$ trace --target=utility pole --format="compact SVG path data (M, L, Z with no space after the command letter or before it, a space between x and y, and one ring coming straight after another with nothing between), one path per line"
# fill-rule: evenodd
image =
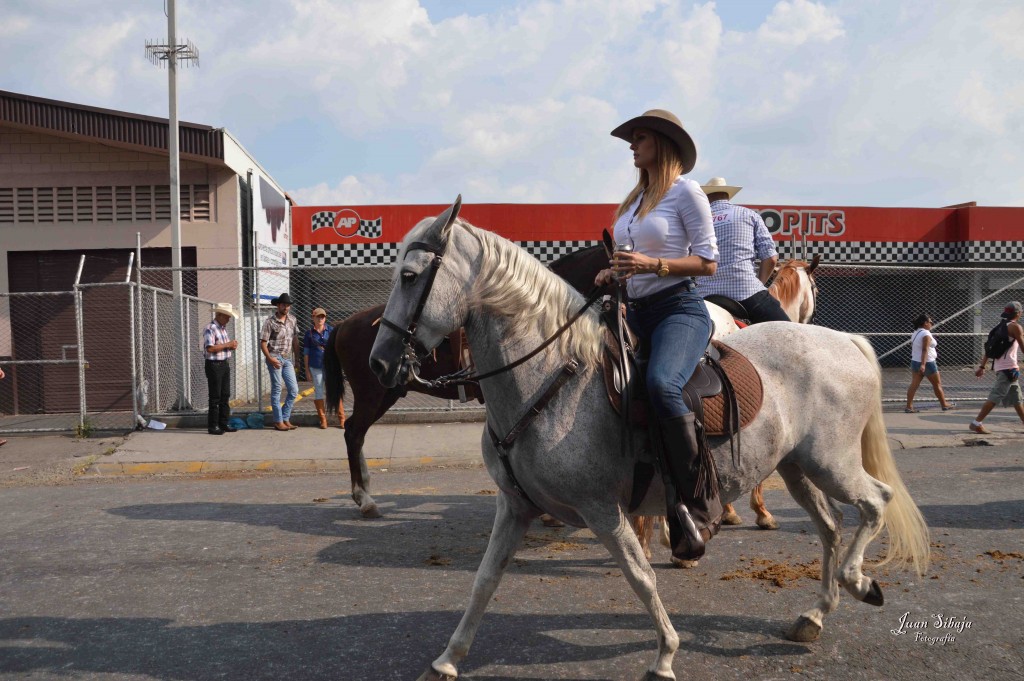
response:
M180 202L179 136L176 83L178 63L199 66L198 49L189 41L178 45L176 33L175 0L165 0L165 13L168 19L168 36L166 44L160 44L154 41L146 41L146 56L156 65L166 65L168 69L169 111L168 144L170 171L170 189L172 244L172 286L174 305L177 315L177 374L178 384L177 399L171 409L178 411L191 410L189 394L185 330L186 326L185 309L182 292Z

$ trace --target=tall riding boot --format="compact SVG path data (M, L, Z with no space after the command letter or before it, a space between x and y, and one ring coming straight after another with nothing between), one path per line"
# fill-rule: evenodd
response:
M338 418L339 424L339 428L344 429L346 420L344 408L343 400L339 399L337 411Z
M719 529L723 510L718 491L717 473L709 452L702 456L695 428L695 415L690 413L685 415L660 420L664 460L671 480L666 485L667 513L673 557L684 560L697 560L704 554L705 544Z
M319 429L325 429L328 427L325 409L325 400L321 399L315 399L314 401L316 410L319 418Z

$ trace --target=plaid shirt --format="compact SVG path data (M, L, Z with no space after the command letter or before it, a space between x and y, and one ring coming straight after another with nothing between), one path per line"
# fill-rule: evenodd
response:
M743 301L766 288L757 277L756 259L764 260L778 255L772 238L759 214L751 209L735 205L724 199L711 203L712 217L720 253L716 274L710 277L703 277L698 280L698 292L703 296L722 295L737 301Z
M283 321L278 319L276 313L270 315L265 321L261 329L260 340L268 342L268 352L272 355L280 355L286 357L291 357L293 350L293 340L296 336L297 328L297 319L289 313Z
M226 349L212 353L206 350L209 346L220 345L230 342L230 338L225 327L220 325L215 319L204 328L203 343L203 349L206 359L213 360L224 360L229 359L232 355L232 350Z

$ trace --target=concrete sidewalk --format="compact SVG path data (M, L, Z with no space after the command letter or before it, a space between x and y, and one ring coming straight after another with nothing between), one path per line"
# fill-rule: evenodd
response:
M232 471L324 472L349 470L343 430L334 427L324 430L314 427L302 427L286 433L270 429L241 431L213 437L204 430L188 430L138 431L129 435L113 454L98 459L86 470L86 474L103 475L137 475L169 473L208 473ZM482 422L434 424L376 424L367 432L363 449L369 467L378 469L480 463Z
M64 436L6 436L9 442L0 449L0 481L29 476L49 465L61 464L76 475L107 477L164 474L211 474L237 472L337 472L347 474L348 466L343 430L333 427L323 431L315 427L303 427L285 434L271 429L241 431L214 437L199 429L140 430L125 437L79 440ZM368 431L363 449L369 466L377 470L427 466L479 464L483 422L376 424ZM966 428L976 412L972 406L945 413L935 408L912 414L888 412L885 416L893 449L1020 443L1024 448L1024 428L1012 410L998 409L985 421L992 435L975 435Z

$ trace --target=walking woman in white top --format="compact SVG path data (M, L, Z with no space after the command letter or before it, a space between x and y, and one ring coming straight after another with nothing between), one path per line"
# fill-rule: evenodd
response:
M695 276L711 276L717 269L718 250L709 203L698 182L682 177L695 165L697 148L677 117L665 110L651 110L618 126L611 134L629 142L640 178L618 208L614 225L615 242L632 246L632 252L615 252L610 269L598 273L595 283L603 286L616 278L627 285L629 322L649 354L646 381L650 401L659 423L663 448L668 516L673 556L682 560L696 560L704 554L705 544L718 530L722 512L715 477L697 442L694 417L683 401L682 388L693 373L711 335L711 323L702 299L696 291Z
M913 401L918 388L924 378L928 378L944 412L957 407L947 401L941 383L941 379L937 364L937 342L931 332L933 322L929 315L923 314L917 317L914 322L915 329L911 338L912 355L911 360L911 382L907 392L906 413L915 413L919 411L913 407Z

